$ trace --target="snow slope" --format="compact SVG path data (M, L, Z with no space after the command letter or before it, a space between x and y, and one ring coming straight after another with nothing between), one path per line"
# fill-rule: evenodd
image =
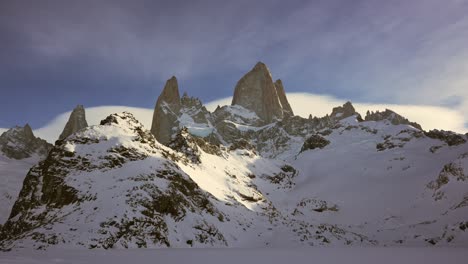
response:
M396 243L418 245L424 242L446 244L468 245L468 235L463 228L468 218L467 198L468 194L468 144L450 146L439 140L426 137L422 132L409 126L403 125L394 126L384 122L366 122L358 123L353 117L342 121L342 127L333 131L327 138L331 143L324 148L305 151L290 162L299 172L296 183L298 187L295 191L297 195L288 203L299 203L303 197L319 198L337 206L339 210L328 214L304 213L305 217L314 217L324 222L353 226L362 233L369 234L381 244L391 244ZM445 195L439 199L433 194L438 191L431 187L449 164L455 164L457 175L447 175L448 183L440 187ZM395 147L379 151L375 146L385 141L394 143ZM437 150L430 151L435 145Z
M41 157L37 155L21 160L11 159L7 157L0 152L0 178L1 182L0 187L0 225L4 223L8 218L12 207L17 198L20 191L22 187L23 181L27 173L32 166L39 162Z
M189 129L180 130L168 147L162 145L129 113L112 114L98 125L89 127L57 143L47 159L36 166L28 173L23 189L1 234L0 245L3 249L89 248L232 247L296 247L326 245L405 245L420 246L439 245L468 246L468 146L465 136L442 132L426 133L408 125L392 125L389 120L359 122L354 115L315 133L322 139L320 146L300 146L312 132L296 133L294 137L276 124L258 129L259 133L280 132L286 147L274 149L273 142L261 155L250 142L240 139L229 145L216 146L191 135ZM267 158L270 150L281 154L282 159Z
M173 264L184 263L222 263L227 264L250 263L262 264L297 263L316 263L346 263L350 264L373 263L389 264L400 263L415 263L436 264L445 263L460 264L465 263L468 258L468 251L463 248L367 248L358 247L338 248L322 248L292 249L201 249L196 250L186 249L140 250L114 250L102 251L96 250L92 251L86 250L65 250L33 251L26 254L22 252L16 252L0 253L0 263L17 264L15 263L28 264L71 263L113 263L117 264L138 263L159 263Z

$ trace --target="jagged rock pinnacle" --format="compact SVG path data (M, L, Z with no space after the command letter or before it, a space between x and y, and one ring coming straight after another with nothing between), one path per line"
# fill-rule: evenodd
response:
M69 119L59 137L59 140L62 140L66 138L72 134L88 126L86 119L85 110L83 106L81 105L77 105L70 115Z
M381 112L379 111L370 113L372 112L367 111L367 113L365 117L365 121L375 121L388 120L394 125L398 125L403 124L410 125L420 130L423 130L421 126L417 123L409 121L409 120L402 116L389 109L385 109L385 111Z
M286 115L290 116L294 116L293 110L292 109L287 99L285 91L283 85L282 81L279 78L274 84L281 104L283 109L283 114Z
M166 145L170 143L171 139L172 132L172 128L177 120L178 114L181 108L181 100L178 87L177 77L173 76L166 82L165 86L156 103L152 123L151 132L156 138L159 142Z
M269 123L277 119L283 119L283 111L270 71L264 63L258 62L251 71L250 71L239 80L235 88L232 105L239 105L254 112L265 122Z
M44 140L39 138L36 138L31 127L27 124L23 127L17 126L10 129L0 135L0 152L3 152L3 154L10 158L17 159L22 159L30 157L34 152L44 157L53 146Z
M26 139L31 140L35 138L34 133L33 135L33 131L29 124L27 123L23 128L23 133Z
M340 106L333 108L332 112L331 117L335 119L343 119L351 116L357 114L357 113L351 102L347 101L343 106Z

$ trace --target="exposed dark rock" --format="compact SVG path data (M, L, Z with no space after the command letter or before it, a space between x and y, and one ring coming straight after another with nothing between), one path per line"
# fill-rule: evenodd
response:
M330 144L330 141L321 136L317 134L310 136L304 143L301 149L301 152L308 150L312 150L318 148L322 149L323 148L329 144Z
M383 112L369 112L368 110L364 120L367 121L377 121L388 120L394 125L399 125L401 124L406 125L410 125L420 130L422 130L422 128L418 123L412 122L400 115L391 110L387 109Z
M466 139L461 135L451 131L447 131L434 129L427 132L424 132L426 136L434 139L438 139L442 141L447 143L450 146L454 146L466 143Z
M169 147L179 152L184 154L190 162L195 163L197 164L201 162L200 157L200 151L198 148L197 141L188 133L188 129L184 126L175 136L169 144Z
M240 139L236 141L229 147L230 152L238 149L243 149L253 151L255 152L255 147L248 141L244 139Z
M86 119L84 107L82 105L78 105L72 112L70 116L68 121L65 126L64 129L59 137L59 140L62 140L66 138L72 134L88 126Z
M181 101L179 93L177 80L174 76L167 81L163 90L157 101L154 112L153 117L151 132L156 138L159 142L166 145L170 143L172 135L174 132L173 128L178 126L177 120L181 106Z
M8 130L0 135L0 150L9 158L18 159L22 159L30 157L34 154L45 156L53 146L45 141L45 140L35 137L31 128L27 123L24 127L17 126Z

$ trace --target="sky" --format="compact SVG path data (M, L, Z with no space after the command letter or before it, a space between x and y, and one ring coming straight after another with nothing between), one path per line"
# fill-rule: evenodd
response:
M0 128L29 123L35 129L43 128L78 104L90 108L110 105L152 109L166 81L173 75L177 76L180 90L196 97L207 103L232 96L236 82L259 61L266 63L275 78L281 78L287 92L317 98L325 98L309 109L306 104L299 111L316 115L320 112L331 112L325 99L341 101L348 100L364 106L389 105L412 110L420 117L429 116L443 127L445 119L456 119L458 123L454 125L460 132L468 131L468 25L468 0L386 0L261 1L121 1L117 0L47 1L2 0L0 4Z

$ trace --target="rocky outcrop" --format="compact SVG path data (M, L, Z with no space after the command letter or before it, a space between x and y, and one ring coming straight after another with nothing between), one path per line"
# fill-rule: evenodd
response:
M66 138L72 134L88 126L86 119L85 110L83 106L82 105L78 105L72 112L67 123L66 124L63 131L59 137L59 140L62 140Z
M201 163L200 156L201 154L199 148L198 150L197 142L189 133L187 128L183 127L175 136L171 142L170 141L169 147L178 152L182 153L186 157L188 162L191 162L197 164Z
M163 90L157 101L154 112L153 117L151 132L156 138L159 142L166 145L170 143L173 132L174 127L178 126L178 117L181 107L181 101L179 93L177 78L174 76L167 81Z
M347 101L343 106L339 106L332 109L332 111L331 118L339 120L355 115L359 115L356 111L351 102Z
M283 118L283 109L280 102L275 85L274 85L270 71L264 63L258 62L253 69L241 78L236 85L232 102L232 105L239 105L254 112L266 123L270 123Z
M329 144L330 144L330 141L321 136L316 134L309 137L304 143L301 149L301 152L308 150L312 150L318 148L322 149L323 148Z
M406 125L410 125L420 130L422 130L422 128L418 123L412 122L400 115L391 110L387 109L385 111L381 112L379 111L375 112L371 112L367 111L365 118L365 121L377 121L388 120L394 125L399 125L401 124Z
M455 146L459 145L464 144L466 143L466 139L462 135L449 131L439 130L435 129L424 133L426 136L434 139L438 139L447 143L447 145L451 146Z
M8 158L19 159L29 158L34 154L41 156L45 156L53 146L46 141L35 137L31 128L27 123L24 127L17 126L12 128L5 132L0 136L0 149Z
M282 81L279 78L274 84L281 104L283 109L283 115L286 116L294 116L293 110L292 109L287 99L285 91L283 85Z
M196 245L226 246L227 242L216 225L224 220L224 215L215 206L216 198L201 189L173 160L175 153L159 145L151 134L129 113L114 114L101 121L100 125L87 128L63 140L58 140L46 159L33 167L27 175L18 198L11 212L9 220L0 229L0 250L10 250L17 243L21 245L20 239L26 240L37 249L42 249L59 244L90 248L120 248L137 247L142 248L168 247L175 243ZM171 227L172 222L185 230L194 230L189 237L187 232L181 233ZM113 144L107 142L109 134L109 126L113 127ZM83 150L79 153L75 152L75 146Z
M211 114L202 103L200 99L195 97L189 97L185 92L181 99L181 105L180 114L185 114L191 117L195 123L204 124L208 124L208 118L209 120Z

